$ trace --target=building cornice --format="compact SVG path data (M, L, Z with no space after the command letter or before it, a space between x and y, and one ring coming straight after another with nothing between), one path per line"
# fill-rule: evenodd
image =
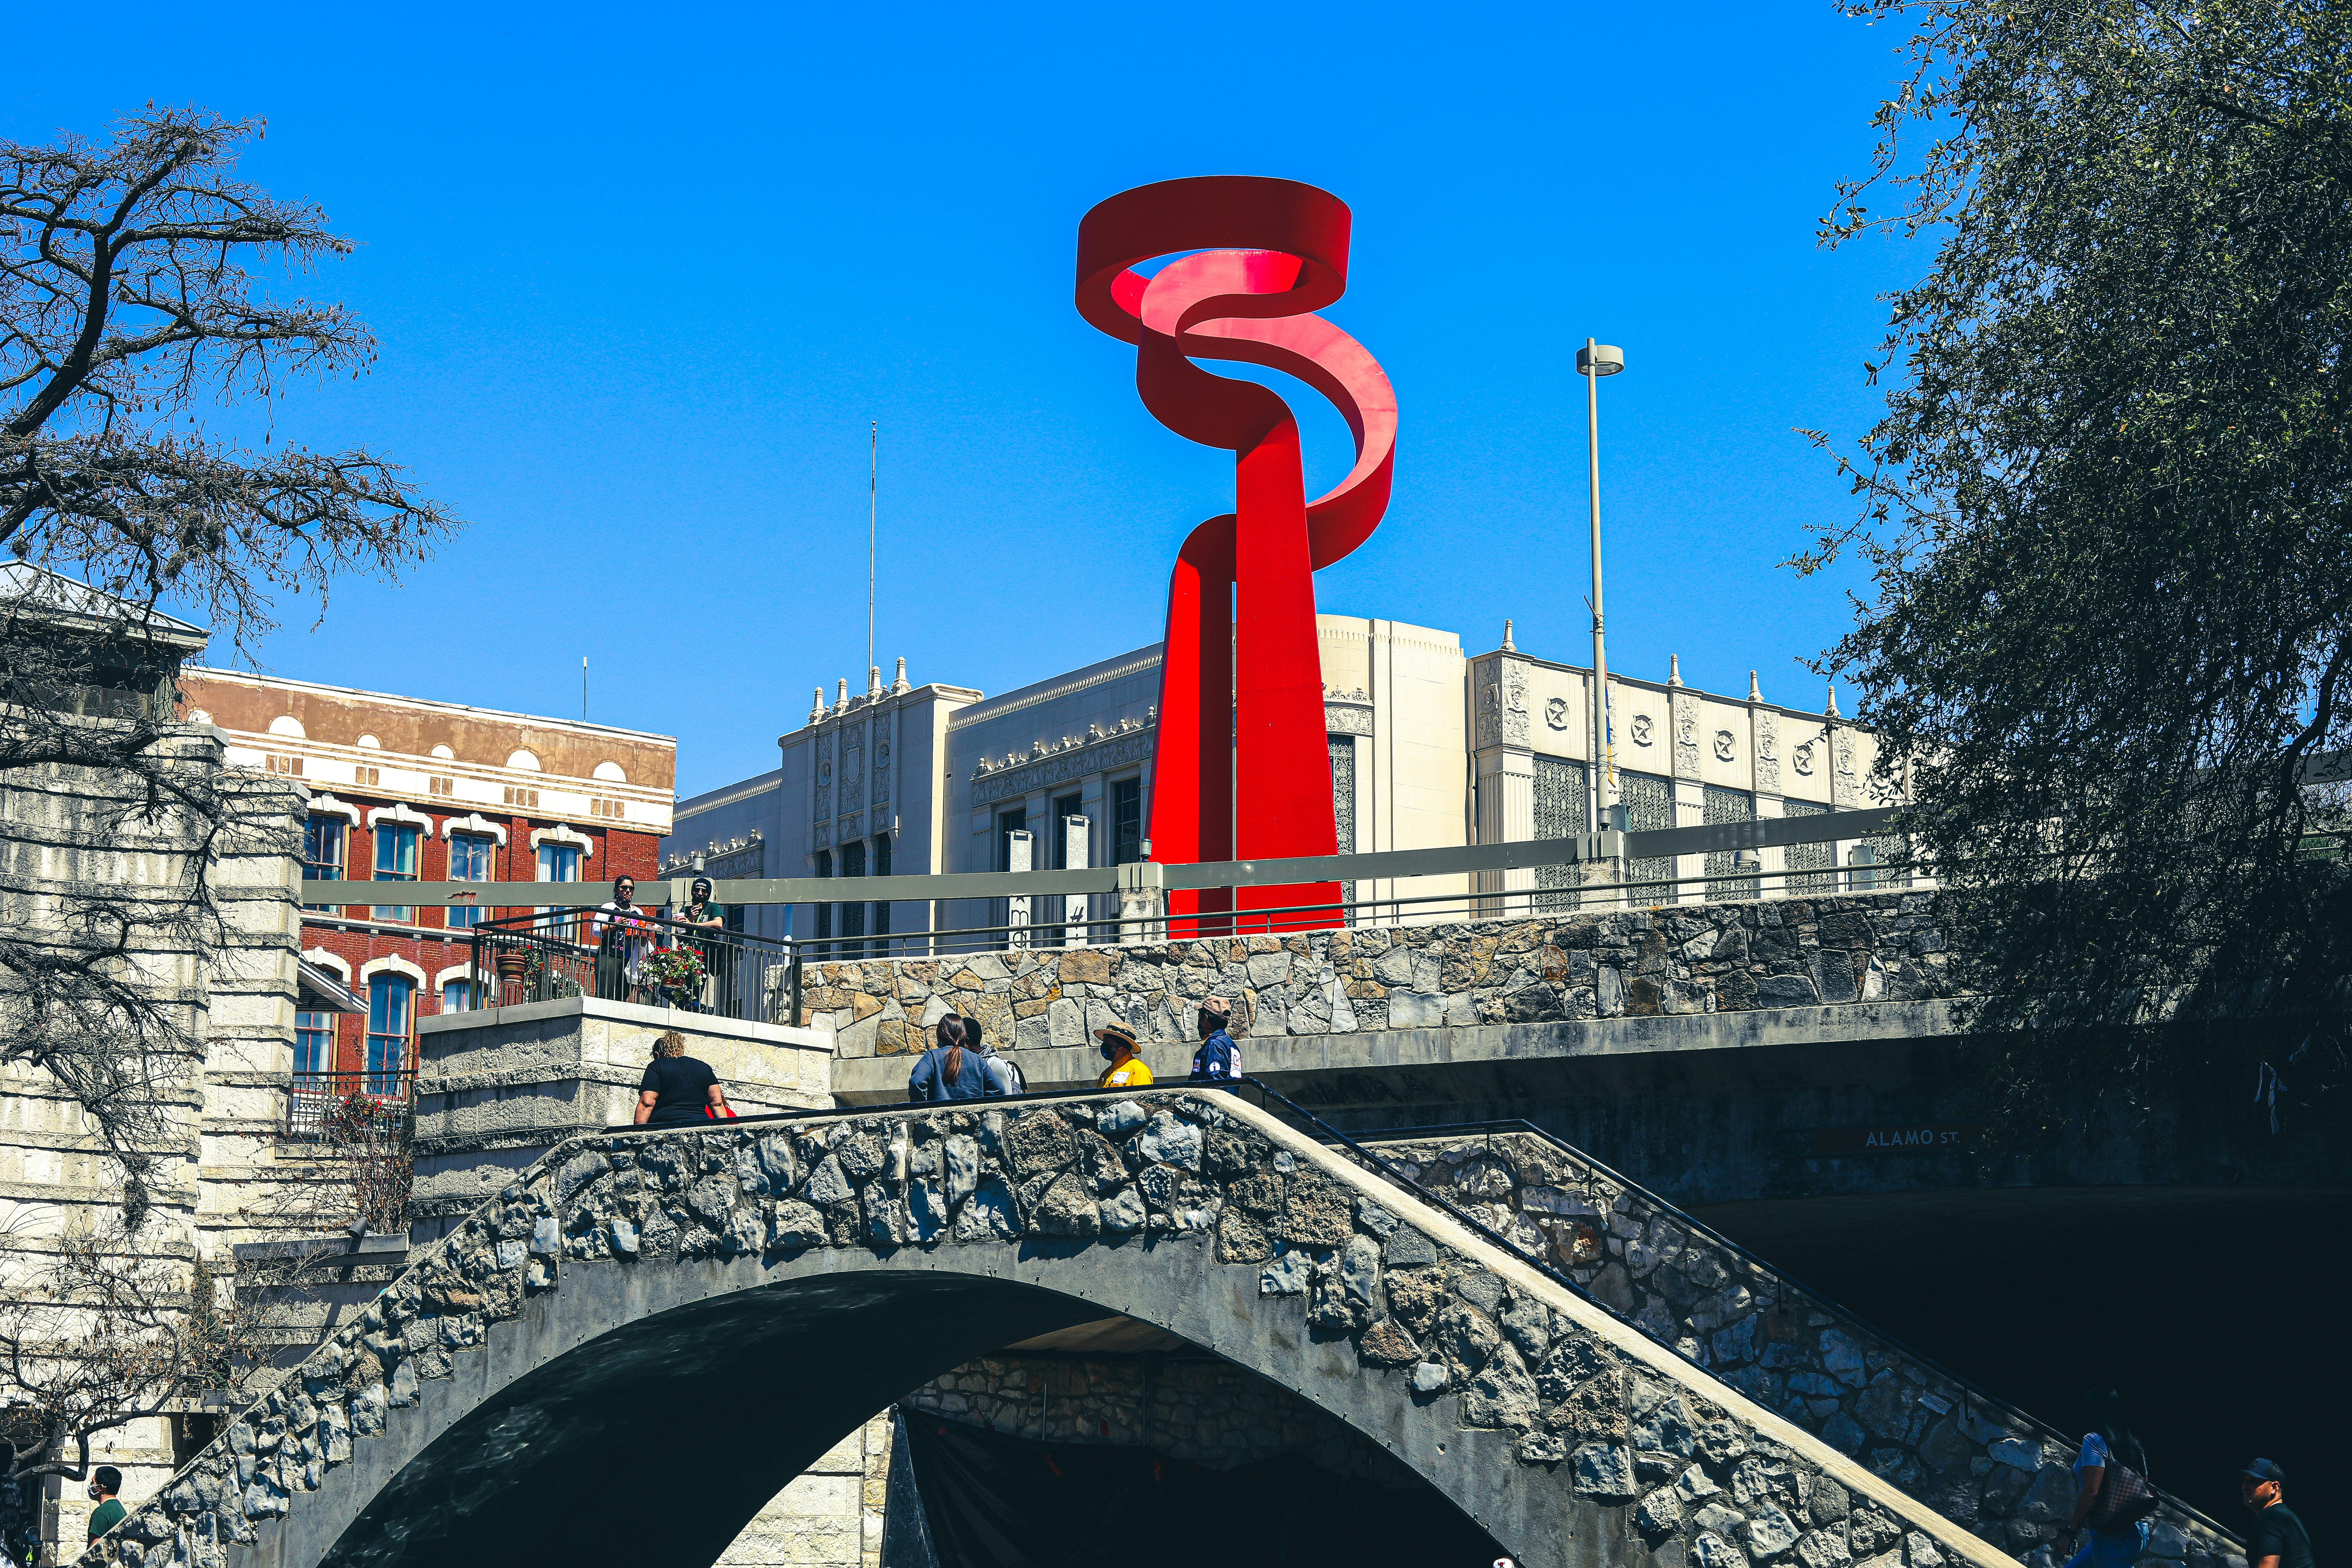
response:
M421 711L460 716L487 721L516 722L549 731L621 738L677 747L677 737L539 715L527 714L277 677L262 677L245 672L205 667L186 667L182 677L215 680L262 690L287 689L338 699L354 699Z

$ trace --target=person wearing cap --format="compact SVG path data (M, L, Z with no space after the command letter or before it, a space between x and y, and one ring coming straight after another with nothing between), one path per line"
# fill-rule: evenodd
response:
M732 964L733 949L720 941L688 940L702 960L706 974L698 994L697 1010L708 1013L722 1011L734 996ZM709 877L697 876L691 883L688 901L678 909L675 918L682 924L716 931L724 929L725 910L713 901L714 886Z
M1242 1076L1236 1044L1229 1032L1231 1007L1224 997L1213 995L1203 998L1198 1011L1197 1025L1203 1042L1192 1058L1191 1079L1197 1081L1238 1080Z
M126 1515L127 1510L117 1496L122 1485L122 1477L118 1468L104 1465L93 1471L89 1488L89 1496L99 1504L89 1516L88 1539L93 1542L121 1522Z
M1098 1080L1098 1088L1130 1088L1147 1086L1153 1082L1152 1071L1139 1055L1137 1037L1131 1029L1122 1024L1113 1024L1095 1031L1100 1052L1109 1064Z
M2314 1568L2314 1556L2305 1522L2283 1503L2284 1473L2277 1462L2257 1458L2242 1471L2242 1501L2255 1516L2255 1523L2245 1540L2245 1558L2249 1568Z

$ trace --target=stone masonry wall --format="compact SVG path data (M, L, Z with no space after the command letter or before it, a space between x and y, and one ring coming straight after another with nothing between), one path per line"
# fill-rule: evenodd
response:
M805 966L803 1021L835 1028L842 1057L900 1054L927 1047L930 1026L951 1011L977 1017L993 1038L1019 1049L1084 1047L1105 1023L1126 1022L1144 1041L1192 1050L1197 999L1221 994L1235 1004L1237 1034L1265 1037L1426 1026L1705 1013L1850 1002L1927 1000L1953 994L1945 935L1930 892L1690 905L1517 920L1226 938L1123 947L1039 948L931 960L875 960Z
M892 1432L892 1419L887 1411L866 1421L775 1495L719 1558L716 1568L879 1568Z
M1498 1133L1468 1138L1383 1141L1379 1151L1415 1180L1449 1195L1477 1220L1566 1272L1614 1312L1990 1543L2040 1568L2047 1568L2077 1491L2071 1468L2080 1439L2014 1415L1823 1303L1649 1194L1592 1166L1565 1146L1529 1133ZM2219 1568L2238 1548L2186 1509L2168 1502L2152 1522L2148 1555L2179 1568Z
M223 816L205 875L220 918L198 933L147 919L133 936L135 973L184 1037L147 1061L159 1134L151 1145L153 1205L139 1240L142 1256L183 1266L205 1258L225 1289L234 1279L233 1244L267 1237L317 1188L312 1173L283 1160L278 1147L291 1048L299 919L290 885L299 878L303 790L290 780L223 773L219 739L205 727L167 725L152 754L197 792L216 789ZM120 773L54 763L0 771L0 914L13 933L37 944L75 929L93 900L128 900L147 911L178 901L199 841L186 815L145 816L143 786ZM0 1194L11 1215L0 1242L0 1300L45 1300L63 1237L114 1224L122 1200L122 1174L72 1093L39 1063L16 1058L0 1067L7 1113L0 1131ZM132 1418L94 1435L91 1460L123 1469L126 1500L142 1499L170 1475L175 1452L169 1416ZM46 1537L71 1551L93 1506L78 1486L42 1505ZM14 1510L0 1523L13 1552L26 1548ZM119 1048L110 1041L91 1047L100 1057ZM115 721L81 721L102 731Z
M1411 1224L1273 1135L1223 1097L1172 1090L1003 1110L929 1111L578 1140L552 1152L437 1244L356 1322L339 1331L81 1560L138 1568L218 1568L226 1543L253 1541L256 1521L286 1516L416 1400L421 1380L451 1377L499 1322L583 1266L646 1268L706 1258L784 1261L814 1248L1002 1247L1031 1237L1076 1244L1145 1232L1213 1250L1215 1263L1255 1272L1266 1336L1349 1344L1365 1377L1400 1401L1445 1401L1459 1425L1512 1434L1516 1485L1558 1489L1557 1510L1580 1503L1628 1568L1738 1568L1785 1559L1807 1568L1940 1568L1955 1555L1990 1562L1948 1523L1895 1491L1855 1491L1831 1476L1825 1450L1790 1445L1658 1362L1553 1300L1542 1282L1504 1274Z
M905 1400L908 1408L996 1432L1056 1442L1150 1447L1155 1454L1219 1470L1298 1452L1327 1470L1398 1489L1418 1486L1419 1479L1383 1450L1292 1392L1226 1362L1170 1360L1160 1363L1147 1380L1139 1359L1032 1358L1010 1352L967 1363L918 1390ZM1144 1419L1148 1387L1150 1420Z

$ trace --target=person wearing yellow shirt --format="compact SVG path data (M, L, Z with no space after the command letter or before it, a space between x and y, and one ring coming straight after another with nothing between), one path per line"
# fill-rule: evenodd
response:
M1137 1036L1124 1025L1114 1024L1095 1031L1101 1054L1110 1064L1098 1079L1098 1088L1132 1088L1150 1085L1153 1081L1151 1070L1139 1055Z

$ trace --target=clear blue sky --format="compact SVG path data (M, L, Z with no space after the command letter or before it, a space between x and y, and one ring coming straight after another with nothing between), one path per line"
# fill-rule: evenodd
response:
M1775 564L1802 544L1804 522L1852 514L1843 484L1791 427L1861 431L1877 405L1859 370L1885 319L1876 299L1925 259L1893 244L1817 250L1811 223L1869 151L1868 115L1897 73L1896 36L1840 17L1826 2L1706 6L680 7L242 7L227 20L132 2L90 24L54 7L17 16L18 58L89 60L88 71L19 73L0 114L9 137L92 132L151 98L268 120L246 171L283 195L315 199L362 248L307 286L355 305L383 341L373 374L303 392L279 417L286 437L388 453L473 526L402 586L347 584L316 632L299 604L264 656L273 673L513 710L576 716L581 654L591 657L591 718L677 736L682 794L774 765L773 740L842 676L863 685L867 421L883 426L878 662L906 655L911 675L1000 690L1159 637L1170 556L1194 522L1231 505L1231 458L1162 430L1134 398L1131 351L1086 327L1070 307L1075 225L1093 201L1136 184L1204 172L1287 175L1336 192L1356 213L1351 291L1328 312L1382 361L1402 401L1396 501L1370 543L1317 579L1321 608L1444 626L1485 648L1512 616L1522 648L1580 663L1586 658L1583 405L1571 353L1588 331L1624 346L1631 368L1602 389L1612 668L1659 679L1676 652L1692 684L1815 705L1821 686L1800 668L1848 624L1851 572L1804 582ZM1312 489L1346 469L1345 432L1303 388Z

